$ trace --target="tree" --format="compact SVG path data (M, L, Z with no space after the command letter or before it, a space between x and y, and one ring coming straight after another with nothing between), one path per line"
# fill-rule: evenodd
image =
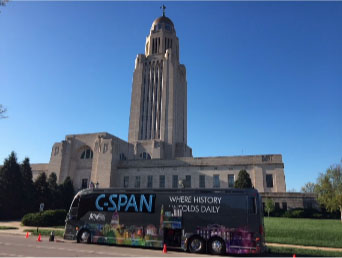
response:
M56 209L62 207L62 197L59 190L57 182L57 177L55 173L53 171L49 176L47 180L49 192L49 200L50 198L49 207L51 209Z
M249 175L246 170L241 170L238 175L238 179L235 182L234 187L237 188L243 189L244 188L253 188L253 187L250 176Z
M4 164L0 172L0 217L3 219L8 219L19 218L22 214L22 196L23 198L22 189L22 184L20 168L19 164L17 162L17 158L15 152L11 152L8 158L4 160Z
M53 171L49 176L47 181L49 189L55 191L56 191L58 186L57 183L57 177L55 173Z
M0 104L0 119L7 118L7 116L5 116L5 114L7 111L7 109L2 106L4 105Z
M342 223L342 171L341 167L342 163L340 164L334 165L327 169L325 173L321 173L318 179L316 184L315 191L318 195L318 202L324 205L328 211L332 212L335 211L340 211L341 219Z
M39 210L39 205L40 203L44 203L45 207L45 209L50 207L49 206L50 193L48 185L46 174L43 172L39 174L34 183L34 186L36 194L36 202L34 205L34 210L37 211Z
M33 207L35 191L32 178L32 170L30 164L29 158L26 157L22 163L20 167L22 180L23 201L24 214L25 213L32 212L34 211Z
M273 212L275 208L275 205L272 199L268 198L266 198L265 203L265 209L268 215L268 218L271 211L272 212Z
M9 3L9 0L0 0L0 6L5 6L8 1Z
M301 189L301 192L306 193L314 193L315 191L315 184L311 182L306 183Z
M63 206L61 208L68 210L70 207L70 205L74 197L75 193L72 181L68 176L64 181L62 185L60 185L60 189L63 202Z

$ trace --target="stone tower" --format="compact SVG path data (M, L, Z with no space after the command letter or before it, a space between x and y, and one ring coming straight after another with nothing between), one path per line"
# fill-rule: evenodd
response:
M156 19L153 23L149 34L146 39L145 54L138 54L135 61L135 67L133 79L128 141L134 145L134 153L137 157L149 159L151 158L170 159L177 157L188 157L192 156L192 151L187 145L187 93L186 70L184 65L180 64L179 59L179 43L173 22L164 15Z

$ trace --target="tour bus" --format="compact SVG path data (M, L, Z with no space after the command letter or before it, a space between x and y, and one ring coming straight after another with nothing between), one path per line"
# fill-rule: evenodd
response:
M64 238L75 240L79 243L96 243L147 247L162 248L166 245L168 247L177 248L196 253L208 252L214 254L230 253L235 254L259 254L264 252L265 244L262 203L260 195L255 189L229 189L225 190L211 189L132 189L95 189L82 190L76 194L67 215Z

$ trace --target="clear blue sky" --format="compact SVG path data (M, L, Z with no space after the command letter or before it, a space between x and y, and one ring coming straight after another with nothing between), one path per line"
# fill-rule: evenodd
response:
M342 157L342 2L164 2L167 7L165 14L173 20L180 43L180 59L187 69L188 95L188 145L192 147L194 157L266 154L282 154L284 163L287 188L299 190L307 181L315 181L318 175L331 165L340 161ZM161 15L160 2L11 2L0 8L0 103L7 107L9 118L0 120L0 165L13 149L17 154L20 162L27 155L33 163L48 163L53 143L64 140L66 134L80 134L106 131L127 141L129 119L131 86L135 58L138 53L144 53L145 40L154 19Z

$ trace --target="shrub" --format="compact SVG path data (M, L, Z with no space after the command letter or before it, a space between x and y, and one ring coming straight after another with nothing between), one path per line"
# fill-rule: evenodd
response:
M317 212L312 214L312 218L318 219L322 219L323 217L324 216L320 213Z
M289 210L284 213L283 217L290 218L303 218L308 217L304 215L307 215L303 209L292 209L294 210Z
M271 217L275 217L296 218L305 218L324 219L340 219L340 213L338 212L331 213L326 211L327 210L322 209L319 211L315 209L311 209L295 208L297 209L287 210L288 211L282 210L275 210L269 214ZM264 216L267 216L267 213L264 213Z
M22 219L22 224L26 226L39 226L43 227L56 226L60 226L65 224L66 212L65 210L47 210L41 213L30 213L25 215Z
M296 210L293 210L291 213L291 217L294 218L304 218L305 213L304 210L300 209Z

